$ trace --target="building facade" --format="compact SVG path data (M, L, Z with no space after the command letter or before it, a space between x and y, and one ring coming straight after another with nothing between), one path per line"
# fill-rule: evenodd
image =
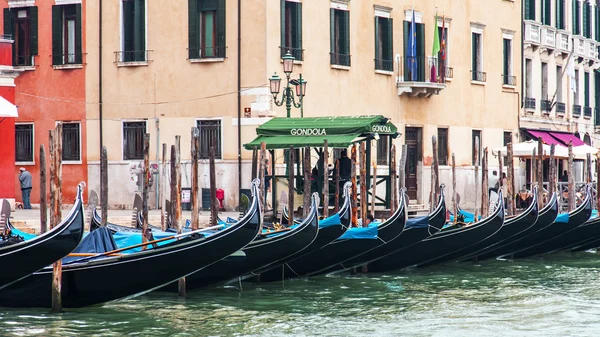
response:
M49 130L54 129L57 122L63 122L63 202L68 203L75 201L77 184L82 181L87 181L86 120L85 73L86 64L85 43L85 2L80 0L57 0L53 1L33 0L11 0L2 4L3 12L4 34L14 41L12 48L12 66L23 73L16 79L15 98L19 113L14 129L12 174L16 182L13 187L20 202L20 187L16 179L20 167L24 167L33 174L33 187L30 200L34 204L39 203L40 197L39 174L39 149L42 144L48 149Z
M228 0L151 1L137 0L121 0L103 4L100 20L98 2L87 3L86 33L90 51L102 50L102 58L94 52L88 52L85 82L86 102L103 102L87 105L87 144L90 188L99 189L99 160L101 145L106 146L109 160L109 196L111 204L128 205L140 186L134 169L142 160L143 133L151 133L150 159L158 163L163 156L162 143L173 144L176 135L181 135L184 188L190 185L189 147L191 127L199 126L201 134L201 159L205 164L209 148L214 147L217 157L217 187L225 190L225 208L237 207L238 169L241 161L241 186L249 186L251 152L239 147L255 138L255 129L271 117L286 117L285 107L276 105L270 92L268 79L275 71L282 76L282 57L288 50L296 59L292 79L298 79L299 73L308 83L302 109L292 108L291 117L383 115L389 117L403 135L395 140L383 138L373 144L373 151L379 152L378 169L387 170L387 149L390 142L408 147L407 184L412 202L428 203L432 157L431 136L438 137L442 181L450 186L451 156L455 152L460 191L466 204L475 200L473 171L476 157L481 158L482 147L493 149L517 139L520 104L521 2L500 0L419 2L382 0L356 1L246 0L240 2ZM208 165L200 165L200 186L208 188ZM284 153L275 152L276 173L283 169ZM440 48L434 49L434 34L437 30ZM97 39L102 26L102 43ZM490 155L491 167L497 165Z

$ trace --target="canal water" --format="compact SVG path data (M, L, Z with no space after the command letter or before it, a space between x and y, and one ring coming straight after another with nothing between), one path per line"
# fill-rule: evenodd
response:
M0 336L298 336L573 336L595 336L600 329L600 254L587 253L563 254L514 261L498 260L455 264L405 271L362 276L336 275L258 285L242 284L243 290L233 287L218 287L190 293L186 300L178 300L174 294L154 293L137 298L96 307L73 310L57 315L50 314L44 309L13 310L0 308Z

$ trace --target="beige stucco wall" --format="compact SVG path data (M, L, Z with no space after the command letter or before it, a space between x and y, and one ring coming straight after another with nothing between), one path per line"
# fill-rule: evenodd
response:
M483 1L448 0L432 1L349 0L352 66L346 70L332 69L329 60L329 1L303 0L303 37L304 61L296 65L293 77L301 73L308 83L303 116L383 114L389 116L403 134L406 125L423 127L423 151L424 165L429 165L432 154L430 137L437 133L437 126L449 127L449 148L457 157L457 164L468 167L471 163L471 129L482 129L483 145L492 148L502 146L503 131L517 131L519 73L515 71L518 83L517 88L502 88L502 29L516 31L513 43L513 69L520 69L520 1L489 0ZM182 138L182 160L189 160L190 129L198 118L223 118L223 160L218 164L225 168L221 178L232 196L237 189L237 1L227 1L227 58L221 62L191 63L188 59L187 1L153 0L147 3L147 49L151 50L147 66L121 67L114 63L114 52L120 50L120 13L118 1L104 3L103 22L103 96L104 140L111 164L122 165L122 119L148 119L148 130L151 136L150 158L156 158L156 137L170 145L178 133ZM379 74L374 71L374 5L392 7L391 16L394 20L394 54L403 57L403 24L405 11L412 8L414 2L416 12L424 13L426 54L431 54L435 12L449 19L449 66L454 68L454 77L440 93L429 98L399 96L396 86L397 63L392 74ZM268 78L275 71L282 75L279 51L280 39L280 0L243 0L242 5L242 109L252 107L252 119L242 119L242 144L254 139L256 127L267 119L258 116L285 116L285 108L273 106L267 89ZM87 11L88 61L86 81L88 128L88 155L92 166L96 165L99 157L98 108L98 3L90 2ZM471 21L484 24L484 70L487 74L487 83L480 85L470 84ZM111 191L111 203L129 203L131 192ZM430 187L421 181L419 200L425 200ZM90 182L97 180L97 170L90 169ZM251 151L242 150L243 159L250 159ZM247 183L249 172L246 168L243 173L243 184ZM292 109L292 117L299 117L299 110ZM402 137L394 141L398 145L405 143ZM155 118L161 131L156 130Z

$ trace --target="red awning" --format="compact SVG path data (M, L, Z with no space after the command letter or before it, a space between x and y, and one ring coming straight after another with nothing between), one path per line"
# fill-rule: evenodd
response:
M541 137L543 142L548 145L553 145L551 144L563 146L563 144L549 133L549 132L545 131L531 130L526 130L527 134L528 133L536 140Z
M572 141L572 145L575 146L579 146L586 145L584 142L573 134L569 133L551 132L549 132L550 135L560 141L564 146L568 146L569 142Z

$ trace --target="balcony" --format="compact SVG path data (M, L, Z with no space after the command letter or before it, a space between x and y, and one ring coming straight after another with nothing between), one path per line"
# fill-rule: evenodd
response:
M393 72L394 68L394 61L392 60L376 59L374 60L375 64L375 70L377 70L387 72Z
M573 107L573 117L579 117L581 116L581 112L582 108L581 105L574 104Z
M532 47L534 48L539 47L541 40L541 28L539 23L532 21L525 20L525 27L524 48Z
M597 130L599 126L600 128L600 108L596 107L594 109L594 124ZM598 132L598 130L595 131Z
M556 111L557 115L561 116L565 116L564 115L566 111L566 104L561 102L557 102L556 107Z
M453 77L453 68L451 67L445 67L445 77L446 81L448 79L452 79Z
M559 51L565 56L569 54L571 50L571 45L569 35L567 32L563 31L558 31L556 34L556 43L557 43L556 47L558 51Z
M335 53L330 53L330 64L334 66L350 67L351 65L351 55L347 54Z
M586 105L583 109L583 114L584 118L591 119L592 115L592 108L587 106Z
M471 80L475 82L479 82L484 83L487 81L487 76L486 72L476 71L471 70Z
M535 110L536 108L536 100L535 98L527 97L526 96L525 101L524 108L527 110Z
M132 50L128 51L120 51L114 52L115 56L115 62L119 66L130 66L143 65L147 65L149 61L149 54L150 50Z
M549 54L553 52L556 48L556 32L554 28L549 26L543 26L541 31L542 31L541 45L543 49L547 50Z
M587 40L585 44L586 46L586 55L588 59L592 60L596 60L598 57L597 50L597 46L595 42L591 40Z
M446 87L446 78L449 71L442 65L441 71L436 57L405 57L400 59L399 71L400 75L397 82L397 89L399 97L405 94L415 97L429 97L437 94Z
M280 57L284 57L289 50L290 54L294 57L295 61L303 61L303 54L304 50L305 49L280 46Z
M542 113L547 114L551 111L552 107L551 106L551 101L547 100L541 100L540 102L540 106Z
M585 39L581 36L574 36L573 39L575 45L574 46L574 56L577 57L580 62L585 58L587 57L587 53L585 43Z
M512 86L516 86L517 84L516 76L506 75L502 75L503 81L503 85Z
M12 57L12 47L13 43L12 36L10 35L0 35L0 65L3 66L8 66L12 67L13 66Z

